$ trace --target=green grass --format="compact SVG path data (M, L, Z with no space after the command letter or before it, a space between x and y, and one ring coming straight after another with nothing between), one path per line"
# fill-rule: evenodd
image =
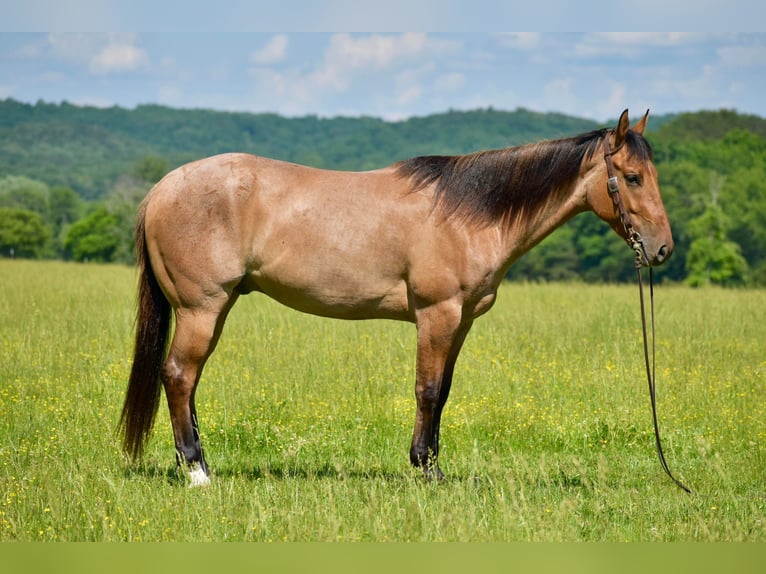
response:
M218 348L206 368L197 397L204 448L214 476L209 489L189 489L176 470L167 410L162 406L144 461L132 466L123 456L114 432L130 366L135 275L128 267L0 260L0 540L122 541L337 541L766 541L766 292L658 287L658 404L666 452L672 470L695 491L691 497L675 487L662 472L655 454L641 348L637 290L632 286L503 285L496 308L477 322L463 350L443 423L441 464L447 480L429 484L407 461L414 413L415 326L384 321L342 322L302 315L254 294L241 300L233 310Z

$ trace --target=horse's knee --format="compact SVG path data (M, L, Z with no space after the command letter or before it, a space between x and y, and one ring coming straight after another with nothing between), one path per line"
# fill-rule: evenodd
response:
M193 386L194 378L193 374L189 368L175 356L177 355L171 351L164 364L161 370L161 379L166 391L168 398L175 395L182 394L191 394L191 387Z

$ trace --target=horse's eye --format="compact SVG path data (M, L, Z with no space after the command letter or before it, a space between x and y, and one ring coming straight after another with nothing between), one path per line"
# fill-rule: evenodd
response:
M641 176L638 174L633 173L625 174L625 180L628 185L633 186L640 186L642 181Z

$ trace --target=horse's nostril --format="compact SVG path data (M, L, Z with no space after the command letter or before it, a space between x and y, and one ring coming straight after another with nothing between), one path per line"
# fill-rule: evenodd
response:
M668 252L667 246L663 244L659 249L657 253L657 262L660 263L666 259Z

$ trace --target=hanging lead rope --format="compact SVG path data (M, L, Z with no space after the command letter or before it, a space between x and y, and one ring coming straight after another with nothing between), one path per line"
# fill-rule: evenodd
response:
M641 267L637 260L636 268L639 288L644 350L645 364L652 410L656 448L662 468L678 487L691 495L691 490L676 478L671 472L667 464L664 454L661 441L657 415L656 402L656 357L655 334L655 320L653 286L653 274L651 266L649 270L651 325L652 344L651 353L651 365L650 367L647 327Z
M651 404L656 448L662 468L678 487L690 494L690 489L673 476L666 462L661 441L658 422L656 404L656 356L655 333L655 321L652 267L649 267L650 300L651 306L651 332L652 338L651 363L649 352L647 325L641 269L645 258L641 236L633 227L619 192L619 182L614 173L611 156L615 154L624 144L621 144L612 150L609 143L609 133L604 137L604 157L607 167L607 188L617 210L626 233L626 241L636 254L635 268L637 273L640 301L645 364Z

